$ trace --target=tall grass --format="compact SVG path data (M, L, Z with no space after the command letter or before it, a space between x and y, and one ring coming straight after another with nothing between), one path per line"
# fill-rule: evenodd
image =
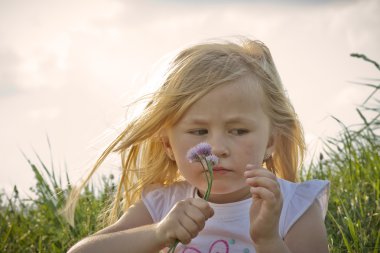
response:
M380 102L378 94L380 89L380 84L364 83L358 83L365 87L371 89L367 98L356 110L361 122L347 127L340 119L334 118L341 127L341 133L336 137L325 139L324 152L320 154L319 160L311 164L307 174L302 175L302 179L318 178L330 180L331 184L329 207L326 222L329 239L330 252L379 252L380 246L380 138L379 134L380 124ZM357 54L352 54L353 57L361 58L373 64L380 71L379 65L365 56ZM380 80L375 78L374 82L379 82Z
M348 127L336 118L337 123L341 125L342 129L339 135L325 140L324 151L318 159L302 172L301 179L306 180L313 178L328 179L331 183L331 188L328 214L326 220L330 252L379 252L380 244L380 151L380 140L379 136L380 120L380 101L376 97L380 88L379 84L365 83L366 87L371 89L368 97L356 111L361 119L360 123ZM109 178L103 177L101 186L96 189L91 186L86 187L81 196L75 218L76 227L71 227L59 214L59 210L62 208L70 190L70 181L66 172L66 184L62 183L61 178L54 173L54 165L52 160L48 166L36 155L36 162L26 159L34 173L36 180L36 185L31 189L35 197L21 198L15 185L12 195L0 191L0 252L64 252L77 241L99 229L101 224L97 218L112 195L115 187L112 174ZM354 54L353 57L357 57L372 63L380 70L378 64L363 55ZM372 82L380 82L379 79Z
M81 238L85 237L94 232L100 228L98 216L112 195L115 187L112 176L102 178L101 189L97 190L92 186L86 187L80 198L75 217L75 227L70 226L60 214L71 188L69 178L66 172L66 179L68 184L63 185L62 180L55 175L53 163L50 164L50 169L37 155L38 165L26 159L34 173L36 180L36 185L30 189L36 196L24 198L21 198L18 191L17 186L14 186L13 193L8 197L3 191L0 195L0 252L66 252L68 248Z

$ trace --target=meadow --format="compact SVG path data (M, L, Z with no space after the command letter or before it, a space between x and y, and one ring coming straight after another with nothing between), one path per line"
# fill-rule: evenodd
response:
M356 125L345 126L339 119L334 118L341 127L340 133L324 140L324 149L312 163L304 166L300 176L300 181L316 178L329 180L331 183L329 207L325 222L327 229L330 253L347 252L379 252L380 244L380 141L379 133L380 123L380 101L378 95L380 88L379 79L369 79L363 83L357 83L368 90L368 98L356 110L359 121ZM82 238L94 232L100 228L102 223L98 218L105 205L112 197L115 187L113 174L103 178L100 186L95 187L90 185L82 192L75 218L75 227L70 226L59 213L64 204L70 190L70 175L64 174L65 180L55 173L53 161L45 162L36 154L34 161L26 159L34 173L36 181L35 186L31 188L34 198L21 198L16 185L11 195L0 191L0 252L66 252L70 246ZM368 62L371 67L375 67L380 71L379 65L363 55L352 54L352 56Z

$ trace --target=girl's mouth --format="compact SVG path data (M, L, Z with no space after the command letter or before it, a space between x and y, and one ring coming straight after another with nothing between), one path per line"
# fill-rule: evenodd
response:
M214 167L213 169L213 173L218 173L219 175L219 173L223 174L232 171L222 167Z

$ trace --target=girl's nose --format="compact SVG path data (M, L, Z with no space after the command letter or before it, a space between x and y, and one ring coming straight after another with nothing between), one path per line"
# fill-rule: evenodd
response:
M229 151L226 145L220 141L216 142L211 143L212 149L212 153L219 157L224 158L222 157L227 157L229 155Z

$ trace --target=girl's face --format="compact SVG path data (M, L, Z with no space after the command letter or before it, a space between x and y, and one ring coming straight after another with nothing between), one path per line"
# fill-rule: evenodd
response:
M178 122L172 127L167 130L164 142L168 152L172 153L180 172L187 181L194 186L203 194L207 188L207 182L205 178L204 171L200 163L190 163L186 157L187 150L201 142L208 142L212 147L212 152L219 157L219 164L214 167L214 178L209 201L218 203L239 201L250 196L249 188L245 181L244 173L247 164L261 165L265 153L271 153L272 149L273 138L269 119L264 112L262 105L263 92L258 86L254 84L255 80L248 76L216 88L194 103Z

